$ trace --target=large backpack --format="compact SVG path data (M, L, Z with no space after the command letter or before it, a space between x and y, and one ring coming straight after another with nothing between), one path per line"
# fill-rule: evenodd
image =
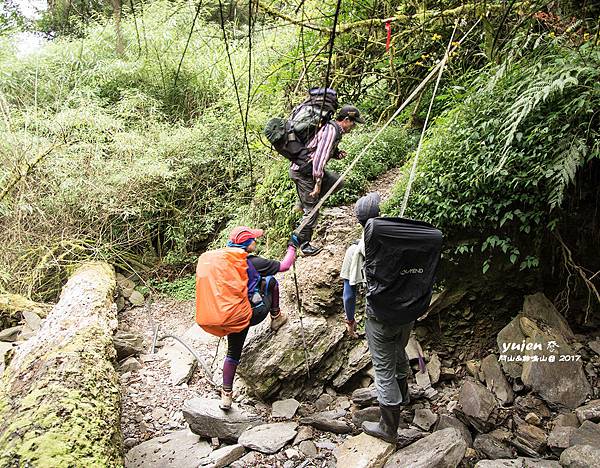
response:
M366 223L364 232L365 248L365 269L367 280L367 302L370 309L379 320L396 324L403 324L411 322L425 313L430 303L437 268L440 259L443 236L441 232L428 223L401 218L389 218L381 217L371 219Z
M239 248L228 247L203 253L199 258L196 271L196 322L207 332L217 336L224 336L228 334L241 331L249 325L252 314L252 309L248 295L248 273L247 252Z
M272 118L267 122L264 132L267 138L277 152L298 165L303 166L310 158L309 151L306 146L322 126L331 120L338 106L337 95L334 89L328 88L311 88L308 96L302 103L295 107L288 119L278 117Z

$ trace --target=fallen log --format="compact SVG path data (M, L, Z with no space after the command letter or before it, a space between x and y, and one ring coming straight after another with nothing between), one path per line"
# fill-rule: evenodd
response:
M89 466L115 467L123 465L120 424L120 392L118 376L112 364L115 354L112 337L117 326L116 311L113 298L116 283L114 269L106 263L95 262L85 264L76 270L63 289L60 300L52 310L36 335L18 347L0 382L0 466L41 466L46 467Z

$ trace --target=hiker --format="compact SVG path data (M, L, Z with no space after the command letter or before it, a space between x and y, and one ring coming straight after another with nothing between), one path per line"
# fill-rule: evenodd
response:
M357 324L355 318L356 298L357 288L366 286L366 280L364 268L365 251L364 239L362 235L361 238L355 242L346 250L340 273L340 276L343 280L343 303L346 320L347 333L353 339L358 339L357 328ZM355 216L363 228L369 219L379 216L379 212L380 197L378 193L374 192L360 199L355 206Z
M287 321L289 317L279 308L279 285L273 275L289 270L296 259L297 240L294 235L288 244L287 252L281 262L254 255L257 244L256 240L263 235L263 230L240 225L231 231L227 244L227 248L209 252L200 257L198 264L196 290L197 316L196 320L205 330L218 336L227 336L227 352L223 365L223 381L220 408L227 411L231 408L233 383L237 367L240 361L243 346L250 327L259 324L270 314L270 329L276 333ZM241 260L237 264L237 268L247 272L247 283L236 283L236 279L241 277L236 274L236 259ZM223 317L233 309L240 309L241 316L233 318L225 324ZM224 269L219 269L217 263L224 255L233 259L231 267L226 263ZM240 288L245 292L247 287L247 297L240 296ZM211 304L218 300L216 308L211 309ZM237 291L228 291L232 284ZM231 278L226 276L234 270Z
M326 165L330 158L340 159L345 157L346 153L337 149L343 135L351 131L357 123L365 123L358 109L351 105L343 105L335 120L327 122L317 133L306 146L311 155L308 167L302 167L295 163L291 164L289 171L290 177L295 183L301 207L304 213L301 223L307 221L305 226L296 234L300 242L300 249L303 255L310 256L318 254L322 248L316 248L310 245L314 228L318 219L318 211L311 215L310 214L321 198L335 183L339 178L339 174L325 169ZM338 184L336 191L341 188L343 184Z
M363 236L358 245L347 254L347 267L343 275L348 278L347 297L344 302L348 321L355 331L355 322L352 316L356 290L352 290L351 280L358 283L365 281L367 285L365 331L375 373L375 382L381 414L379 422L364 422L361 427L365 433L392 443L396 443L401 409L410 402L407 379L410 369L405 350L415 320L427 310L431 298L436 271L441 251L442 233L427 223L400 218L378 217L380 198L377 193L371 193L357 200L355 213L363 228Z

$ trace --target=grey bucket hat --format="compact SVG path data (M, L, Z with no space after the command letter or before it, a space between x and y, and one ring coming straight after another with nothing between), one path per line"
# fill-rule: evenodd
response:
M362 197L356 202L355 207L355 214L359 222L364 226L367 221L372 218L379 216L380 212L379 208L380 200L380 194L376 192L372 192Z

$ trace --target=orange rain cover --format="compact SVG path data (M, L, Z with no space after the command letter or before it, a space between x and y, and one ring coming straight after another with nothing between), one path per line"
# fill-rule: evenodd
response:
M252 313L251 305L248 299L248 293L247 252L239 248L232 248L228 247L203 253L199 258L196 271L196 322L207 332L220 337L232 333L241 331L249 325Z

